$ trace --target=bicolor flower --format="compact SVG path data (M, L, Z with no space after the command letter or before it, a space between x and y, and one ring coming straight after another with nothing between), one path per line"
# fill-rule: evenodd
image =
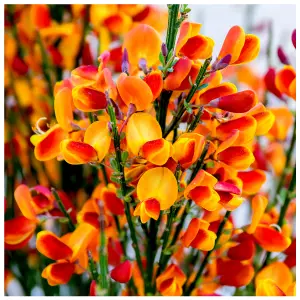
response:
M154 65L158 62L158 59L161 48L161 41L160 36L156 30L152 27L148 25L144 24L139 24L127 33L124 38L123 47L127 49L130 64L137 67L139 63L140 59L144 59L147 61L147 65L150 67Z
M198 34L200 30L202 25L197 23L193 23L187 21L181 24L179 35L175 49L176 54L180 56L185 56L192 60L201 59L206 59L211 57L214 45L214 41L210 38L206 36Z
M156 285L159 292L164 296L181 296L182 294L182 287L184 284L186 280L186 276L178 266L174 264L170 264L167 268L161 275L157 277L156 281Z
M126 135L127 145L130 151L137 157L141 148L146 142L157 140L162 138L162 132L159 124L154 117L147 113L138 112L133 114L130 118L127 124L126 129Z
M217 210L220 206L219 201L220 201L220 197L214 189L214 187L218 181L215 177L203 170L200 170L190 184L186 188L184 192L184 196L188 199L192 199L197 205L209 211Z
M136 207L134 213L135 216L140 216L142 223L146 223L150 218L157 220L159 216L161 210L165 210L171 207L177 199L178 193L177 181L173 173L169 169L162 167L157 167L147 171L143 174L139 180L137 187L137 198L141 201Z
M260 286L260 282L266 279L272 280L273 282L279 289L285 293L289 287L290 287L293 282L293 276L289 268L282 262L277 261L272 263L265 267L256 275L255 282L256 287Z
M278 90L282 93L296 100L296 73L293 67L288 65L289 66L284 66L284 68L277 73L275 79L275 84Z
M63 141L66 137L66 133L62 127L58 124L56 124L44 133L42 134L37 134L33 135L30 139L33 145L35 146L34 153L37 160L44 161L52 159L56 157L60 154L61 151L60 146L61 141Z
M193 218L190 222L188 227L183 236L182 235L182 240L185 247L189 247L190 246L199 250L205 251L209 251L213 249L215 245L216 234L208 229L209 228L209 224L207 221L195 218Z
M81 223L72 234L71 233L66 242L51 232L47 231L40 231L37 235L36 247L38 251L47 257L58 262L50 264L43 270L42 275L43 278L47 279L49 285L53 286L55 285L68 283L73 273L76 272L76 262L86 251L88 245L94 237L95 233L97 233L96 229L92 226L86 223Z
M138 111L144 110L148 108L151 102L155 100L153 96L152 91L148 84L139 77L137 76L129 76L125 73L121 73L117 81L117 87L119 94L121 98L128 107L131 103L135 105Z
M259 52L260 48L260 41L258 37L252 34L245 34L244 30L239 26L233 26L228 32L226 36L221 49L218 56L218 61L224 57L229 54L231 55L230 64L240 64L252 61L256 58Z
M173 158L180 163L180 164L183 168L187 168L193 164L200 156L202 152L204 145L205 140L204 136L201 135L196 133L182 133L173 145L174 149Z

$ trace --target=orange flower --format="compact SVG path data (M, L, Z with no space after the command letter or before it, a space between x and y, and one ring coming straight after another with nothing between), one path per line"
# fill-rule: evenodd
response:
M216 134L219 140L223 141L227 139L232 133L233 131L238 130L239 130L239 134L237 139L235 141L235 145L242 145L246 144L252 140L253 140L256 131L257 123L255 119L253 117L249 116L243 116L243 117L228 121L228 122L221 123L216 129Z
M115 185L110 183L105 187L101 188L100 199L103 199L106 208L114 215L123 215L124 213L124 205L121 199L120 199L116 196L116 192L117 190L115 186Z
M136 106L137 110L141 111L147 109L151 102L155 100L152 93L151 89L147 83L140 78L136 76L128 76L124 73L121 73L117 81L117 88L120 95L122 99L127 106L131 103Z
M218 209L219 207L220 196L218 194L214 189L215 184L218 182L216 178L210 174L203 170L200 170L190 184L186 188L184 192L185 198L191 199L199 206L209 211L213 211Z
M211 57L213 49L214 42L211 38L198 34L202 25L201 24L188 22L187 21L181 24L179 35L176 46L175 51L177 55L181 56L185 56L192 60L201 59L206 59Z
M82 258L82 254L86 261L84 264L87 265L87 257L85 254L88 245L92 240L97 232L97 230L92 226L86 223L82 223L76 228L74 232L70 234L63 239L48 231L40 231L37 235L36 247L40 253L53 260L58 260L57 262L49 265L43 270L42 275L43 278L47 279L49 285L66 284L70 279L73 273L77 272L76 267L77 260ZM80 274L83 271L79 271Z
M50 11L48 5L44 4L37 4L35 5L31 5L30 8L30 16L31 20L37 29L40 29L48 27L51 25L51 18Z
M290 238L285 236L274 228L268 225L265 225L261 224L256 227L255 233L254 231L253 235L256 241L264 250L272 252L281 252L287 249L291 243L291 239Z
M275 79L275 84L278 90L282 93L287 95L295 100L296 100L296 73L293 67L288 65L287 66L283 66L285 67L277 73Z
M256 290L256 296L285 296L285 294L276 284L273 280L266 278L268 279L263 279L259 281Z
M107 124L107 123L108 122L100 120L102 121L97 121L89 125L89 126L86 130L84 137L84 143L88 144L94 148L96 150L98 158L98 161L101 162L105 157L108 153L110 146L111 142L111 138Z
M173 152L173 148L172 144L164 139L156 139L158 140L149 141L144 144L141 148L140 152L142 157L143 157L150 162L156 165L162 166L166 163L168 159L172 156Z
M233 130L231 135L224 141L218 146L217 151L213 154L217 161L221 161L225 164L238 170L243 170L248 168L255 160L255 159L250 149L244 146L234 146L235 142L239 136L239 130Z
M158 33L155 29L148 25L144 24L139 24L131 30L125 35L123 45L123 49L126 48L128 52L129 60L130 64L135 65L133 66L138 66L140 59L146 59L148 67L155 65L158 61L159 55L161 48L161 41L160 37Z
M73 113L72 108L73 102L72 93L72 89L68 87L62 87L56 92L55 96L54 103L55 116L58 123L64 130L68 132L72 131Z
M164 81L164 88L167 90L175 90L179 89L180 91L180 87L185 79L186 78L188 77L192 67L192 61L186 57L182 57L177 61L173 68L173 72L169 73L165 80Z
M204 144L205 140L203 136L199 134L195 133L182 133L176 141L173 146L174 148L173 158L180 163L183 168L187 168L193 164L200 156L203 149Z
M106 97L104 93L96 89L91 86L83 86L79 85L72 89L72 94L75 107L80 110L86 112L91 112L101 110L101 109L105 109L107 105L107 102Z
M255 135L259 136L267 134L273 125L275 121L275 117L273 113L269 110L267 110L263 104L259 103L247 112L247 115L250 116L250 115L255 119L257 124L256 129Z
M145 81L150 88L152 92L153 96L153 101L160 96L163 86L163 82L162 75L161 71L152 71L152 72L146 75L143 80Z
M227 111L237 113L243 113L247 112L253 107L257 104L257 97L253 91L249 90L245 90L240 92L221 97L210 102L209 102L208 106L221 109Z
M213 249L215 245L216 234L208 229L209 228L209 224L207 221L195 218L193 218L190 223L187 229L182 238L183 243L185 247L189 247L190 246L199 250L205 251L209 251Z
M70 139L66 139L61 142L60 146L61 148L61 152L66 162L76 165L77 164L83 164L91 162L95 162L98 161L97 153L95 149L93 147L86 143L74 141Z
M52 127L46 132L40 135L36 134L36 135L31 136L30 140L35 147L34 152L36 159L42 161L53 159L59 155L61 151L60 149L60 145L61 141L65 139L66 135L65 131L60 127L61 126L57 124Z
M228 82L223 82L225 83L220 83L214 86L211 86L205 89L200 91L199 101L199 105L200 104L204 105L217 98L233 94L237 92L237 90L236 86L232 83Z
M219 54L217 59L219 60L226 56L226 55L230 54L231 56L230 64L239 64L247 62L254 60L257 56L259 52L260 46L260 42L257 36L250 34L245 34L244 30L239 26L233 26L229 31L226 36Z
M286 138L290 128L293 123L293 115L291 111L286 107L280 107L278 108L270 108L270 111L273 113L275 117L275 121L272 127L269 131L269 135L275 139L277 139L283 142Z
M149 170L144 173L139 180L137 187L137 197L142 202L138 204L134 212L134 216L140 216L142 223L146 223L150 218L157 220L159 216L161 210L165 210L171 207L177 199L178 193L177 181L173 173L169 169L162 167L157 167Z
M285 293L289 287L293 282L293 276L290 270L284 263L280 262L273 262L261 270L256 276L255 280L255 284L257 287L259 286L261 281L267 279L272 280L274 284L276 284L278 288L284 292Z
M162 137L162 132L159 124L155 118L149 114L140 112L138 113L134 113L130 118L127 124L126 129L126 135L127 145L129 149L133 154L137 156L142 146L147 142L163 138Z
M182 287L186 280L186 276L185 275L177 265L173 264L172 264L167 267L167 268L161 275L157 277L156 282L157 288L160 293L164 296L178 296L182 295Z
M217 272L219 276L220 274L220 284L223 285L238 287L244 286L249 284L254 276L254 269L252 265L246 262L242 262L238 260L234 260L218 259L217 262Z
M265 152L266 158L270 163L271 164L273 169L276 176L280 176L282 173L285 167L286 161L286 156L284 148L282 144L278 142L273 142L268 145L268 147Z
M4 228L4 237L5 249L12 250L20 249L24 247L26 245L33 235L35 231L36 227L36 222L26 218L24 216L20 216L13 219L5 221Z
M261 170L255 169L257 170L246 171L240 172L238 173L238 177L242 180L243 184L243 193L247 195L252 195L257 193L265 182L266 181L266 177L265 173Z

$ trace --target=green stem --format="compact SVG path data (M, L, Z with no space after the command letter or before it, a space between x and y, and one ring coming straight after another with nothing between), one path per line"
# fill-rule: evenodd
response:
M205 76L206 71L208 67L210 64L212 58L208 58L210 59L206 59L201 68L197 76L196 80L188 94L186 100L185 98L186 103L189 103L196 92ZM181 119L181 118L186 110L185 106L181 103L177 113L173 118L171 122L167 128L163 136L165 139L173 129L177 127Z
M198 111L196 115L190 125L188 129L188 132L190 132L194 131L197 126L198 125L204 110L204 108L205 107L201 106Z
M188 200L183 213L180 218L180 222L177 226L175 232L171 241L170 246L171 247L175 244L182 229L191 206L191 200ZM206 142L200 157L193 171L189 180L188 179L188 184L194 179L198 172L199 171L203 168L204 164L204 160L206 156L207 152L209 148L209 144L210 143ZM162 272L165 268L171 255L169 254L162 254L163 256L160 261L159 265L159 269L158 272ZM180 209L180 207L174 210L174 215L175 217L178 213Z
M106 170L104 165L102 164L100 164L100 168L102 172L104 181L106 186L107 185L108 185L109 182Z
M75 225L74 225L72 220L64 205L55 188L51 188L51 191L55 198L59 206L59 207L65 216L68 220L68 225L70 230L73 231L75 230Z
M210 255L211 255L216 248L219 240L221 236L223 229L231 213L230 211L227 211L222 221L219 226L217 233L217 237L215 241L215 245L213 249L207 252L201 265L198 271L194 280L190 285L188 288L185 284L184 290L187 288L186 293L185 291L184 295L186 296L190 295L190 294L194 289L196 286L198 281L201 277L204 270L209 260Z
M153 266L157 248L156 237L157 239L158 226L157 226L159 223L161 218L160 217L157 221L151 218L149 228L149 237L147 240L148 244L147 245L147 280L145 283L145 288L146 294L148 294L152 292Z
M107 281L108 273L108 266L107 251L106 247L105 226L105 219L104 212L103 203L99 201L100 215L99 214L100 232L100 238L99 259L100 268L101 282L101 287L104 291L104 294L107 295L108 293L108 279Z
M169 54L174 49L177 33L179 28L178 23L178 17L179 13L180 5L176 4L173 4L168 6L168 25L166 39L166 44L168 52Z
M274 204L275 206L277 201L276 200L278 195L279 195L282 188L284 184L286 176L289 170L290 162L291 164L292 154L295 146L296 140L296 116L294 120L294 121L292 138L287 152L286 155L287 158L286 161L284 169L282 173L276 189L273 201L271 203L272 207Z
M89 268L91 273L92 279L96 281L96 283L98 283L99 275L94 261L92 255L91 251L89 249L88 254L88 258Z
M166 125L166 120L168 109L169 102L172 94L172 91L165 91L167 90L163 91L161 95L159 108L158 121L160 125L162 132L163 133L164 133Z
M121 162L122 162L121 157L120 138L117 127L117 123L115 114L113 106L110 103L107 108L108 113L110 117L112 129L113 138L116 155L116 161L118 166L118 170L120 174L120 187L122 196L125 198L127 193L126 194L127 188L124 173L124 168ZM128 223L133 247L136 255L136 259L140 270L141 275L145 282L144 276L144 272L139 248L134 226L131 218L130 207L128 202L124 200L125 212L126 218Z

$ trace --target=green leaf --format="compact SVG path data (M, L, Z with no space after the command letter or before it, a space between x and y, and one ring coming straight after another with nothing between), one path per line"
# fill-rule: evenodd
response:
M226 235L227 235L231 234L232 230L233 229L224 229L222 233Z
M178 61L178 60L179 59L175 58L171 65L172 68Z
M165 70L164 69L164 67L160 65L159 64L158 69L161 71Z
M214 161L210 160L212 161L207 162L206 165L207 168L213 168L215 164Z
M159 60L163 66L165 63L165 59L161 51L159 54Z
M117 189L116 194L117 197L121 199L123 198L123 197L121 189Z
M121 132L120 136L120 140L124 139L126 135L125 136L125 132Z
M111 176L110 180L111 178L111 182L112 181L116 183L121 183L121 181L119 177Z
M118 171L119 169L118 164L115 158L113 156L110 160L110 164L113 169L113 170Z
M189 103L188 102L187 103L185 99L184 101L184 105L186 109L186 111L191 114L193 113L191 112L193 112L191 107Z
M167 62L169 62L173 55L173 49L171 49L168 54L167 57Z
M130 196L126 196L125 198L124 196L124 201L130 203L132 199L131 198Z
M171 67L166 70L170 73L172 73L174 71L173 67Z
M197 91L199 91L207 87L209 85L207 83L200 85L197 89Z
M134 193L135 189L134 187L130 186L126 188L126 197L129 196L130 196Z
M121 154L121 158L122 162L126 163L124 162L126 162L129 155L130 154L126 151L123 151Z

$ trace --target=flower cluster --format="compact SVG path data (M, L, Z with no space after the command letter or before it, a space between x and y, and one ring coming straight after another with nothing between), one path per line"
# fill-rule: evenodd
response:
M286 155L283 143L287 138L295 118L287 106L270 108L251 85L244 90L228 79L232 69L241 74L260 52L260 40L256 35L246 32L239 25L230 28L220 49L216 49L213 38L201 34L201 24L188 22L188 5L168 5L168 21L166 41L159 34L165 27L166 13L152 6L134 5L71 5L69 14L75 19L85 15L88 9L94 34L100 37L100 54L97 64L90 60L88 44L84 42L81 65L76 66L76 57L80 44L83 26L74 22L58 24L52 19L47 5L32 5L20 10L20 26L28 45L44 42L52 64L62 64L71 72L64 79L56 82L53 88L54 119L50 115L35 117L34 135L29 137L34 149L35 159L41 162L64 161L70 165L84 165L92 174L93 183L88 197L75 206L69 195L59 189L35 185L22 184L15 189L14 197L21 214L5 222L5 250L16 250L26 247L36 232L36 250L48 259L40 274L52 286L68 283L74 274L81 274L88 271L90 275L90 295L218 295L222 286L230 286L247 295L295 295L295 281L290 268L295 265L295 240L293 230L293 221L295 213L295 169L292 156L295 140L295 129ZM286 65L280 71L270 68L264 79L266 91L288 101L296 98L296 74L292 66ZM236 225L234 212L241 206L251 205L251 218L241 227ZM25 61L38 69L44 64L43 53L33 59L41 49L34 48ZM267 181L267 173L279 178L274 201L271 191L262 188ZM13 70L19 73L22 62L15 52L9 54ZM69 230L53 230L48 221L60 224L67 223ZM122 43L115 48L108 48L117 35L123 36ZM33 17L35 28L26 26L28 13ZM272 256L273 252L285 253L284 259ZM58 38L62 40L57 48L53 47ZM214 50L220 53L212 60ZM294 33L292 43L296 46Z

